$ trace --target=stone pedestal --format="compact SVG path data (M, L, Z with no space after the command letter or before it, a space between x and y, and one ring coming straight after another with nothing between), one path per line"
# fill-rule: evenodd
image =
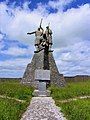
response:
M43 49L44 50L42 50L38 52L34 53L33 60L32 58L31 64L30 62L27 66L21 82L23 84L29 84L33 85L33 86L38 88L39 84L39 81L35 81L35 70L37 69L50 70L50 82L49 82L46 84L52 85L65 86L65 81L63 75L64 74L60 74L56 65L53 55L53 51L47 51Z
M51 91L47 90L46 90L45 94L40 94L40 91L38 90L34 90L33 95L35 97L45 97L45 96L49 97L51 93Z
M33 95L36 96L36 95L39 96L48 96L46 95L50 96L50 92L46 90L46 81L50 81L50 70L36 69L35 72L35 81L39 81L39 87L38 85L39 90L37 92L37 90L33 92Z

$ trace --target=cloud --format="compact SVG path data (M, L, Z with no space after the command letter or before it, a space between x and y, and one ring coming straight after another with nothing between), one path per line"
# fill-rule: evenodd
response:
M65 6L69 4L73 1L76 1L74 0L53 0L55 1L50 0L48 4L50 4L48 5L54 9L63 10Z
M24 1L23 8L25 10L29 10L29 6L31 3L31 1L26 1L25 3Z
M22 48L15 46L17 47L11 47L7 50L2 50L1 53L2 54L16 56L27 56L28 54L29 53L27 48Z
M29 10L21 9L19 7L13 8L14 9L8 7L5 3L1 3L0 6L1 10L0 8L1 14L0 12L1 16L1 29L2 33L6 33L6 34L8 37L8 39L13 40L17 40L24 43L32 43L32 40L34 40L34 37L31 36L31 42L30 40L28 36L27 37L27 32L36 30L41 18L41 13L40 15L38 11L38 14L34 9L34 12L30 12Z
M7 78L8 76L9 78L12 77L10 78L15 77L22 77L23 75L28 62L32 61L29 59L31 58L27 59L29 58L20 58L22 59L18 58L16 58L12 59L3 61L0 61L0 76L3 77Z
M64 7L74 1L72 0L58 0L56 1L49 1L48 4L44 5L43 6L40 2L37 6L37 8L32 9L34 10L29 9L29 2L24 3L22 9L20 6L16 7L14 6L14 2L12 6L8 6L5 2L0 3L0 7L1 25L1 32L7 36L5 39L7 39L12 40L10 41L16 40L20 43L28 45L28 47L27 48L23 48L19 46L18 45L13 47L9 46L10 47L6 50L1 50L1 54L14 56L19 58L16 59L19 59L19 64L21 63L19 57L26 55L31 57L33 53L34 49L34 44L35 36L33 35L29 36L28 37L27 32L31 32L36 30L38 27L40 23L40 19L43 18L43 22L42 25L44 29L46 25L50 22L50 26L53 32L53 47L55 52L54 53L55 59L59 69L65 75L85 74L90 74L89 62L90 56L90 45L89 47L90 41L90 13L90 4L85 4L77 8L73 8L66 10L68 11L63 11ZM48 11L51 6L54 9L58 8L57 12L53 13L49 11ZM8 72L9 65L7 66L6 64L7 68L4 67L4 71L6 69ZM13 59L8 62L12 64ZM2 64L3 64L9 60L5 60ZM19 68L17 64L15 64L18 68L19 70ZM14 69L18 70L17 69L16 66ZM1 47L2 49L2 45L0 45ZM61 54L60 55L60 56L57 55ZM0 66L3 67L3 65Z
M0 40L2 40L4 36L3 34L0 34Z
M0 42L0 51L4 46L4 44Z
M55 55L56 62L60 71L65 75L73 76L74 75L81 74L86 75L90 75L90 61L89 63L90 59L90 49L89 44L90 46L90 41L86 42L85 41L77 43L76 44L65 47L62 48L55 51L56 52ZM60 53L60 57L59 55Z
M64 74L64 76L73 76L81 74L84 75L90 75L90 48L89 46L90 42L89 40L86 44L85 40L84 42L80 42L73 45L67 46L68 47L63 47L59 49L56 48L54 51L54 57L59 70L61 74ZM22 77L26 68L27 64L31 62L32 57L30 54L31 57L25 58L12 58L8 60L0 61L0 76L9 77ZM30 52L30 51L31 50L27 51Z
M53 31L53 41L55 41L54 47L58 47L60 46L72 44L76 42L78 42L84 40L90 39L90 35L89 33L90 29L89 25L90 27L90 5L88 4L83 5L78 8L74 8L70 9L65 12L61 11L63 12L58 11L57 13L48 13L46 9L44 10L43 11L42 6L40 3L37 8L32 11L23 9L20 9L17 7L13 9L8 7L5 3L1 3L1 6L0 4L2 14L1 15L2 20L1 21L1 28L2 32L6 34L10 40L17 40L25 44L30 44L34 43L34 41L35 37L33 35L29 36L27 36L27 32L35 31L38 27L40 22L40 20L43 16L43 23L42 25L45 29L45 27L50 21L50 25ZM8 10L8 13L5 11ZM11 15L9 14L12 13Z
M64 24L62 23L63 24L63 28L64 28L62 32L65 33L62 35L65 36L69 37L68 36L70 37L71 35L72 40L77 40L74 42L78 42L80 40L88 40L90 39L90 35L89 32L86 31L90 30L90 27L87 25L90 25L89 21L90 19L90 13L89 9L90 11L90 7L87 3L86 5L82 6L79 8L78 9L74 9L68 10L66 14L65 13L65 18L63 20ZM64 30L67 32L63 32Z

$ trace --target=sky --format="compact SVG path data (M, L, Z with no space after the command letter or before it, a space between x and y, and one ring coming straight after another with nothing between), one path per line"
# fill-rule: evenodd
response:
M41 18L43 18L42 26L45 30L45 28L50 22L50 28L52 29L53 33L53 43L52 50L54 50L53 54L60 73L65 75L64 76L86 75L90 75L90 0L0 0L0 78L17 78L22 77L25 71L27 64L30 63L34 54L35 46L34 48L35 35L28 36L27 33L28 32L36 31L40 23Z

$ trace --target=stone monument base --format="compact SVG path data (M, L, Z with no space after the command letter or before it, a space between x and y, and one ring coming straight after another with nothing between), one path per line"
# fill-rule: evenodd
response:
M50 70L50 80L51 81L47 82L47 86L56 85L63 87L66 85L66 84L63 74L60 74L59 72L53 56L53 51L47 51L47 52L44 50L39 51L41 52L34 53L33 59L32 59L31 63L28 64L25 71L24 75L21 82L23 84L27 84L25 85L29 84L37 88L38 88L39 84L38 86L39 82L37 81L35 81L35 70L38 69L38 70L41 69L46 70Z
M49 97L51 93L52 92L48 90L44 91L34 90L33 95L33 96L38 97L42 97L40 96L45 97L47 97L45 96Z

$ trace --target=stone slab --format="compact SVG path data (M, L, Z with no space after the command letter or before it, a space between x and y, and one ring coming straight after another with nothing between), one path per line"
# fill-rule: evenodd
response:
M46 80L44 81L49 80L50 80L50 70L37 69L36 71L35 69L35 80Z
M35 71L35 80L40 80L38 81L42 80L46 80L44 81L49 80L50 80L50 70L37 69Z
M42 96L43 97L47 96L48 98L50 96L51 92L52 91L47 90L46 89L45 94L40 94L40 91L38 90L34 90L33 95L33 96L38 97Z
M46 91L39 91L39 96L46 96Z
M46 91L46 82L39 82L39 91Z

